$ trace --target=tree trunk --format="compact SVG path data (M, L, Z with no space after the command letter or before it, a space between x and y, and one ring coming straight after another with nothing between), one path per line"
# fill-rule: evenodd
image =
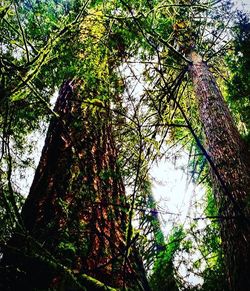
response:
M220 217L222 242L225 259L226 274L229 286L229 290L239 291L247 290L250 285L250 238L249 205L250 181L249 164L249 153L234 123L228 108L218 87L214 77L201 57L194 52L190 54L192 63L189 68L189 72L192 79L198 104L200 117L206 136L207 151L214 165L213 178L214 190L219 210Z
M54 110L60 118L54 117L50 124L42 154L29 195L22 210L22 214L24 225L29 236L23 237L23 246L19 236L15 236L8 247L21 248L22 252L26 253L26 258L13 252L5 256L5 265L16 264L19 259L17 267L26 273L23 280L20 279L26 290L35 290L31 288L51 288L67 290L77 290L76 287L70 287L58 266L66 266L77 278L82 274L86 274L110 286L117 288L125 286L134 290L147 289L147 282L141 260L129 258L124 267L124 255L127 247L125 242L127 218L127 206L124 188L117 164L117 155L113 140L108 106L101 102L96 104L86 104L80 93L81 82L67 81L62 87ZM58 265L52 273L48 266L48 260ZM47 251L53 255L43 262L41 257L45 258ZM33 239L38 243L33 243L28 237ZM40 258L34 256L40 252ZM28 258L33 256L33 261Z

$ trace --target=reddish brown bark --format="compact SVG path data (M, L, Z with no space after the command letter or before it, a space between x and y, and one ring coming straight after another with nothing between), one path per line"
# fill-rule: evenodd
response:
M138 286L146 284L140 259L136 260L130 257L124 268L124 256L126 248L125 240L127 217L127 206L124 188L117 164L117 154L114 145L108 107L98 109L93 113L93 105L82 105L84 101L80 92L80 83L69 81L62 86L54 111L61 117L52 119L48 132L41 158L29 195L22 210L23 221L28 233L40 243L47 250L52 253L56 260L69 268L77 276L81 274L87 274L110 286L117 287L126 286L137 290ZM43 263L43 267L34 271L25 269L30 279L32 276L39 277L38 281L43 280L42 288L52 287L57 288L63 284L63 278L60 271L47 274ZM41 273L40 278L37 272Z
M229 288L230 290L239 291L246 290L246 286L250 286L250 231L249 208L250 182L249 163L249 153L238 132L228 108L218 87L215 78L209 70L207 66L202 60L200 56L193 52L191 56L192 63L189 68L194 87L199 108L200 117L206 136L207 151L217 170L216 176L213 172L214 190L221 217L222 241L225 258L225 264Z

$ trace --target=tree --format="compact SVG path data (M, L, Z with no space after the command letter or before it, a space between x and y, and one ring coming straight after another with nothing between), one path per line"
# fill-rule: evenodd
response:
M190 67L190 73L192 78L199 107L200 116L206 136L208 153L212 160L212 166L214 173L214 190L217 202L220 208L223 245L226 263L227 274L229 282L230 290L244 290L249 284L248 268L250 261L249 211L248 198L250 187L250 179L248 163L249 159L248 150L235 126L228 108L225 102L213 76L212 76L202 58L192 52L192 64Z
M154 7L149 10L144 9L139 6L136 14L134 4L129 5L122 1L133 19L135 25L141 30L145 40L154 51L158 62L155 66L155 74L151 73L150 80L159 91L155 94L148 90L148 98L162 120L162 116L167 115L168 125L176 126L172 122L177 108L185 124L179 123L180 127L188 127L202 153L206 157L211 168L213 188L219 210L218 218L220 222L228 285L230 290L242 290L249 285L249 261L250 257L249 216L249 194L250 190L249 153L247 146L242 139L235 125L230 112L223 98L216 79L209 69L207 62L216 69L220 69L216 60L223 60L227 50L232 42L228 35L232 24L232 17L230 13L231 6L230 2L213 3L198 1L180 1L176 4L157 1ZM189 100L180 98L185 95L186 79L186 72L189 73L197 103L192 105L198 109L198 113L206 138L206 146L204 147L193 127L193 122L189 118L191 109L186 110ZM170 114L165 113L172 102L174 110ZM169 30L169 35L165 33Z
M60 118L56 117L51 121L41 159L28 197L22 210L22 217L27 233L27 239L24 234L14 238L7 248L16 247L19 251L4 258L4 263L8 265L13 273L12 264L26 274L23 279L20 273L21 279L14 282L15 286L23 286L26 290L34 288L58 288L69 284L59 269L49 270L46 262L46 254L34 248L34 244L29 239L34 239L61 264L74 271L74 275L87 274L113 287L129 286L132 281L136 286L139 279L134 269L134 264L129 258L124 267L125 239L127 216L127 207L124 189L116 162L116 156L109 117L108 109L102 107L95 110L93 103L87 108L83 109L79 106L82 102L81 95L78 91L80 84L69 80L61 88L55 109ZM45 261L41 263L35 255L40 255ZM84 115L81 119L82 110L84 110ZM34 258L30 262L29 255ZM47 260L51 260L50 256Z
M134 247L134 240L127 242L128 206L126 200L125 191L117 162L117 155L112 135L111 116L110 104L116 93L109 81L114 77L114 61L110 64L110 60L106 45L100 44L104 37L105 28L102 11L92 10L90 14L80 26L78 37L78 41L84 48L83 52L78 53L79 61L82 65L81 74L76 75L74 79L66 81L61 88L47 135L40 163L38 167L28 196L22 209L20 226L17 226L15 233L5 247L2 262L2 268L7 266L3 287L12 290L19 288L30 290L38 289L61 288L68 290L97 289L110 289L106 285L118 288L133 288L133 290L145 290L149 289L141 260ZM132 249L133 259L130 253Z

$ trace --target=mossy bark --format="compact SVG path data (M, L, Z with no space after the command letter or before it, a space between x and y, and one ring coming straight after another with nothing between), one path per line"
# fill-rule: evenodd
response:
M117 164L117 154L112 136L112 132L109 108L108 104L87 104L82 96L81 89L81 82L73 81L68 81L62 86L54 109L58 117L53 117L50 124L42 154L29 195L22 210L22 217L27 233L42 246L36 248L18 235L14 236L8 247L11 252L7 250L3 261L5 265L13 265L23 273L18 275L20 280L13 284L21 284L28 290L34 290L34 288L50 288L66 290L72 290L63 284L64 276L61 270L50 271L46 264L19 254L13 251L15 247L26 254L39 253L43 256L53 253L53 258L62 265L71 270L76 278L83 278L82 275L92 277L114 288L126 287L135 290L145 288L137 287L147 285L141 262L136 262L130 257L124 267L124 256L126 248L125 241L127 218L127 206L124 187ZM34 276L36 280L26 281Z

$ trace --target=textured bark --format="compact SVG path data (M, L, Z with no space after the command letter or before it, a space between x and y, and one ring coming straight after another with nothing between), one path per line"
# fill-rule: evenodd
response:
M121 287L125 286L137 290L139 285L146 286L147 284L140 259L135 260L130 257L124 268L124 255L126 248L125 240L127 217L127 207L124 188L117 164L117 155L112 137L112 131L108 107L98 107L82 103L83 99L80 93L81 82L68 81L61 88L55 109L60 118L53 118L50 124L42 154L29 195L22 210L24 224L30 236L36 240L55 257L56 261L70 269L74 275L87 274L112 287ZM34 264L20 256L19 263L26 273L26 290L33 290L30 286L44 288L65 288L62 290L77 290L76 287L69 287L69 283L63 283L65 279L57 267L52 273L45 262L41 263L37 257ZM21 249L32 256L32 249L34 245L26 243ZM11 245L20 248L20 237L16 236L12 241ZM9 255L5 257L5 262L17 261L17 257ZM28 269L26 264L30 264ZM36 286L39 282L40 286Z
M190 54L192 62L189 68L189 70L193 83L198 104L200 117L206 136L207 151L217 170L216 176L213 172L213 178L214 190L220 213L221 219L221 231L225 260L226 273L228 281L229 290L239 291L247 290L245 286L250 286L250 249L249 204L250 185L249 160L249 153L238 132L228 108L218 87L215 78L209 70L207 66L202 60L200 56L194 52Z

